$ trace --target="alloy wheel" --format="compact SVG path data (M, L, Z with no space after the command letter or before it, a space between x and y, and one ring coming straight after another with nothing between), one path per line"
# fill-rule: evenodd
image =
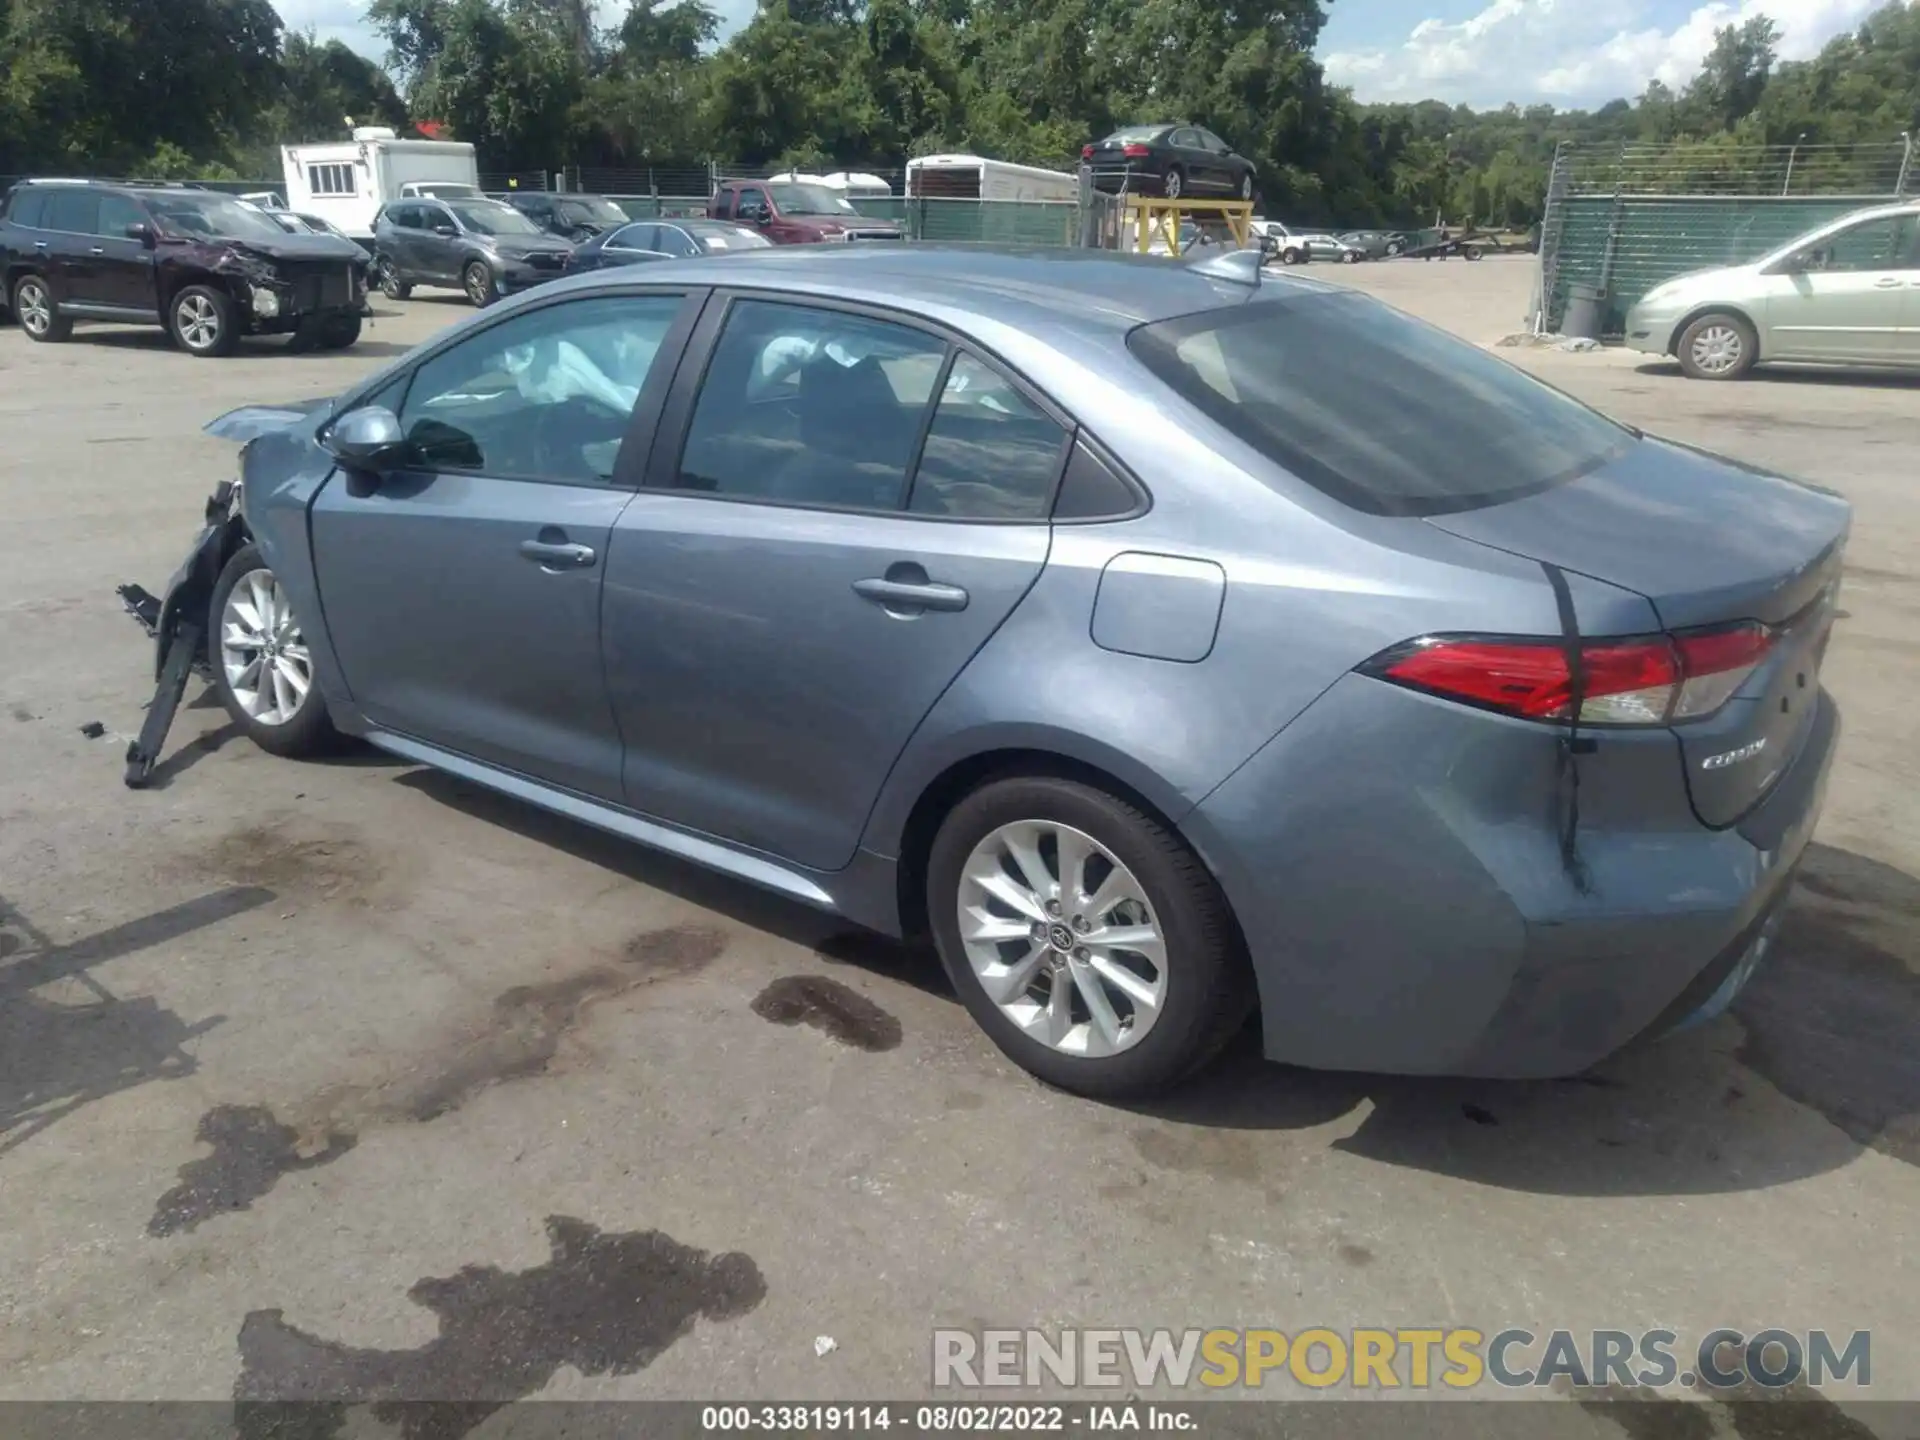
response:
M488 297L488 280L485 272L480 266L475 265L468 267L465 273L466 292L471 302L477 307L484 307Z
M176 320L182 342L193 350L206 350L217 344L220 336L220 319L218 311L211 299L204 295L192 294L182 298L176 308Z
M34 337L44 337L51 329L53 318L52 303L45 289L36 281L29 280L21 285L16 296L20 324Z
M1734 326L1721 322L1706 327L1694 336L1689 348L1690 358L1697 369L1708 374L1724 374L1736 368L1743 358L1744 344L1742 337Z
M1004 824L977 843L961 871L958 901L959 934L970 966L990 1001L1026 1035L1055 1051L1082 1058L1103 1058L1132 1048L1152 1029L1166 1005L1168 972L1166 939L1141 883L1115 854L1091 835L1056 822L1032 820Z
M221 618L221 663L231 692L250 718L263 725L280 726L292 720L306 700L312 684L311 654L292 612L290 601L270 569L258 568L240 577L229 593Z

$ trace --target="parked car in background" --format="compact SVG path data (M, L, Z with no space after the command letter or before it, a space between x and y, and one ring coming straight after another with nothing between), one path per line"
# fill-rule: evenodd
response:
M775 245L841 242L899 241L903 237L900 228L890 222L873 220L861 214L843 193L823 185L804 182L747 180L721 182L708 205L707 218L734 221L755 228Z
M1356 263L1366 257L1360 248L1326 232L1295 230L1281 222L1257 217L1251 223L1252 232L1260 238L1267 254L1281 263L1290 265L1306 263L1313 260Z
M1644 353L1676 357L1686 376L1726 381L1746 375L1755 364L1773 361L1920 368L1920 199L1863 209L1813 229L1752 262L1682 274L1655 286L1630 307L1625 320L1625 344Z
M603 233L574 248L567 269L577 272L708 254L729 254L770 247L772 242L757 229L730 222L694 218L635 222Z
M1081 159L1091 167L1096 188L1107 193L1158 194L1168 199L1222 196L1251 201L1257 190L1257 167L1210 131L1192 124L1171 123L1129 126L1082 148Z
M350 241L332 235L290 234L267 213L228 194L182 187L29 181L10 190L0 220L0 269L12 311L30 339L41 343L67 340L77 322L94 320L165 328L179 347L196 356L230 355L244 335L294 335L313 348L343 349L357 342L366 308L367 256Z
M1271 1059L1355 1071L1541 1078L1582 1072L1624 1045L1724 1009L1772 947L1837 747L1836 710L1820 683L1851 517L1842 498L1619 425L1488 353L1352 289L1266 274L1244 253L1157 264L1103 252L896 247L879 263L824 245L585 274L449 329L334 400L234 417L243 451L238 513L222 487L203 588L169 602L207 624L213 685L238 731L280 756L321 750L335 731L895 935L929 933L966 1008L1011 1060L1069 1091L1123 1097L1169 1087L1219 1051L1257 1004Z
M1371 230L1356 230L1339 233L1337 238L1344 244L1359 250L1365 259L1391 258L1398 255L1406 248L1407 240L1403 232Z
M507 204L484 198L446 200L403 200L384 206L374 225L375 269L381 291L392 299L406 299L415 284L460 288L476 307L485 307L504 294L516 293L560 276L572 248L565 240L541 231L529 218Z
M269 218L289 233L329 234L356 244L337 227L320 216L299 214L283 209L265 211Z
M601 196L571 193L515 191L507 195L506 202L527 216L541 229L569 240L576 244L628 223L629 217L617 204Z

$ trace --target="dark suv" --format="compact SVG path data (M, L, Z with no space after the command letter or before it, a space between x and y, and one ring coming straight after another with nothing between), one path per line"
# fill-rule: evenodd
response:
M263 211L233 197L197 188L66 181L24 181L9 191L0 210L0 283L13 314L30 339L41 343L67 340L77 320L160 325L191 355L230 355L243 335L292 334L303 347L340 350L356 343L367 308L367 257L354 243L332 235L289 234Z
M487 198L443 200L417 199L391 202L378 213L374 227L375 266L381 290L393 299L406 299L414 285L446 286L463 290L474 305L482 308L505 294L518 292L562 275L572 247L566 240L544 233L533 221L509 205Z
M627 213L605 197L572 193L538 192L514 192L507 197L507 203L524 214L542 230L577 243L629 223Z

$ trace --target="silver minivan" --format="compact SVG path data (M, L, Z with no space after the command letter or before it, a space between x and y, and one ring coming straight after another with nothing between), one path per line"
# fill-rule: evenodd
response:
M1754 262L1693 272L1666 281L1642 296L1625 317L1625 343L1634 350L1677 358L1683 371L1692 378L1725 380L1745 375L1755 363L1780 361L1920 369L1920 199L1862 209L1814 229Z

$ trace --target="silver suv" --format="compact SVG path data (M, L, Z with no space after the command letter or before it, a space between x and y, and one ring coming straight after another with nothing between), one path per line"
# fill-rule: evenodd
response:
M1920 199L1861 210L1822 225L1753 262L1693 272L1670 279L1647 293L1629 309L1625 324L1627 346L1651 354L1676 357L1686 375L1700 379L1735 379L1760 361L1805 362L1920 369Z

